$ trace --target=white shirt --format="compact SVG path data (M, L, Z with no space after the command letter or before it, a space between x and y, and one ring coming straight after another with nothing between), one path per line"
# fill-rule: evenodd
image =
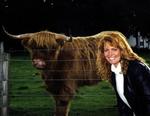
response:
M121 65L120 62L117 66L116 68L112 63L111 67L111 71L115 73L116 77L115 80L116 78L116 88L118 93L120 97L126 105L130 108L131 108L131 107L128 102L125 96L124 95L124 79L123 74L121 69Z

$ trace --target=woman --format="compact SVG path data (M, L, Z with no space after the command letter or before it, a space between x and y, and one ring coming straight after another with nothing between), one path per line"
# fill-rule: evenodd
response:
M150 116L150 69L146 64L142 58L140 57L135 53L133 51L130 46L126 40L126 38L122 33L115 31L105 31L100 33L100 40L98 44L99 48L97 56L97 65L98 73L102 79L107 80L109 80L112 84L116 93L117 98L117 102L120 114L120 116Z

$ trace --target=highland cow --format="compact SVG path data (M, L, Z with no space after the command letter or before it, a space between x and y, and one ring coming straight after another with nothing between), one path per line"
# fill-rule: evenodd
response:
M21 39L23 45L30 53L32 61L33 66L39 70L40 70L42 78L45 83L47 91L51 93L54 98L55 102L55 108L54 115L57 116L68 116L69 110L70 102L73 97L78 89L80 87L84 85L93 85L98 83L102 79L97 75L96 70L96 53L98 49L97 43L99 39L99 34L94 35L90 36L80 37L69 37L65 35L47 31L42 31L33 33L29 33L17 35L15 35L9 34L5 29L5 33L11 37L18 39Z

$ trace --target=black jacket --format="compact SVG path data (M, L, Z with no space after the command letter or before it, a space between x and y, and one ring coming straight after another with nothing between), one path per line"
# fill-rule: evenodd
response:
M133 111L136 115L137 116L150 116L150 68L149 68L144 64L140 62L136 61L130 61L129 64L128 68L127 73L128 74L124 75L124 94L129 104L132 108L132 110L121 100L116 90L115 74L112 71L112 84L116 93L118 106L120 112L120 116L133 116Z

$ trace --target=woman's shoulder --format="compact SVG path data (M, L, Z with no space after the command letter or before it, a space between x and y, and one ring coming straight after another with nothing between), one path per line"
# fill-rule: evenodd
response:
M148 71L150 74L150 69L146 63L136 60L131 60L133 61L129 61L129 66L127 67L131 70L135 70L133 71L138 73L140 71Z
M150 69L145 63L138 61L129 61L128 72L127 71L127 76L131 81L133 85L137 86L138 89L138 86L143 87L141 86L140 85L142 85L144 84L143 88L144 87L146 86L144 85L149 85L146 83L150 83Z

